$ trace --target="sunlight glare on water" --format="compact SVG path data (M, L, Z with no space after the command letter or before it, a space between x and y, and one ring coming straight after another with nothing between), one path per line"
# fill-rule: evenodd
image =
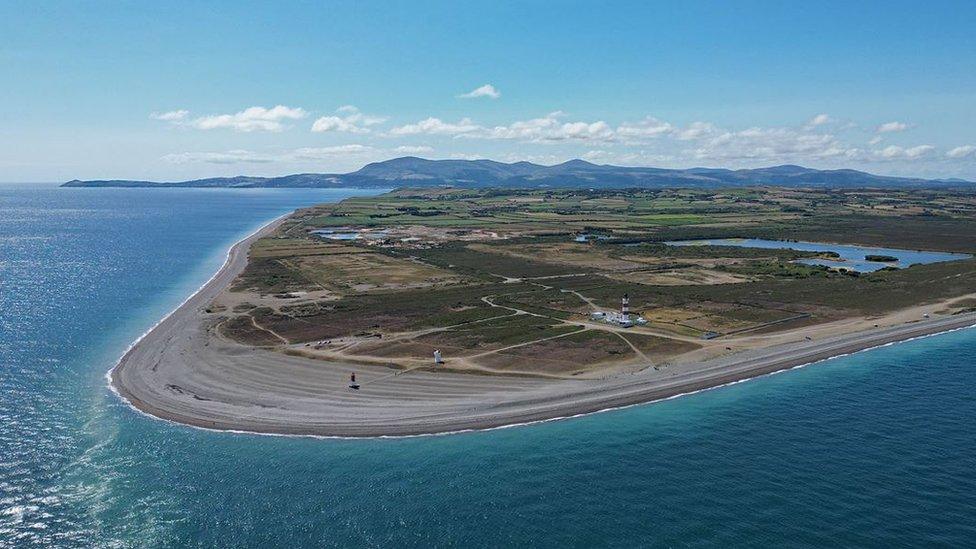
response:
M976 536L976 400L971 397L976 381L976 330L966 330L892 346L661 403L532 426L450 436L352 441L212 433L154 420L133 411L107 390L104 375L129 344L207 279L221 264L228 246L263 223L294 208L348 196L353 191L66 189L5 185L0 194L0 545L127 546L552 546L890 546L971 545Z

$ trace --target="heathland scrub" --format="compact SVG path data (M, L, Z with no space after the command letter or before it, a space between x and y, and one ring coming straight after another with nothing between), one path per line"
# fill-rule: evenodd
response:
M897 341L976 324L976 315L966 310L976 294L964 293L876 313L840 314L829 303L799 316L761 302L733 309L712 301L700 318L688 318L689 304L676 301L660 308L666 312L646 326L624 329L589 319L585 312L612 304L617 283L635 273L646 277L647 254L625 255L592 245L596 258L617 261L611 271L594 270L576 248L561 248L541 263L521 264L511 245L553 238L522 222L515 230L498 225L442 234L427 225L412 227L417 236L396 236L405 244L379 252L375 242L340 250L301 239L318 212L313 209L274 222L232 247L225 264L209 282L135 344L111 372L112 386L136 408L155 416L205 428L271 433L334 436L408 435L485 428L550 419L665 398ZM447 303L446 313L431 324L375 326L307 344L296 338L309 318L321 323L347 302L368 314L371 295L398 308L397 293L419 291L469 299L468 292L485 292L474 302ZM668 265L673 277L690 282L670 289L762 286L797 273L758 274L752 264L736 273L737 282L702 275L702 270L721 272L722 257L698 257L686 266ZM248 249L293 274L310 276L265 293L262 306L226 299L226 295L247 290ZM488 268L503 270L501 281L486 280L481 272L429 259L457 244L458 237L474 247L501 245ZM248 317L261 341L240 341L241 331L223 332L221 326L237 315ZM412 262L391 281L367 274L374 261L393 268L403 261ZM425 354L433 344L445 346L448 364L436 368ZM725 327L721 338L700 339L702 328ZM819 280L845 289L851 281L836 274ZM544 272L530 280L519 270L539 266ZM360 390L347 388L350 373L357 372ZM342 269L321 270L337 257ZM278 271L261 271L277 281ZM453 260L472 259L454 252ZM276 301L305 305L276 306ZM505 294L503 288L527 290ZM331 278L315 278L325 271Z

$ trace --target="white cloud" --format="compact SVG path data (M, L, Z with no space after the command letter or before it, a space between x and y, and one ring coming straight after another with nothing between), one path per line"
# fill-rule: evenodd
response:
M343 105L328 115L317 118L311 124L311 131L318 133L377 134L392 139L408 136L437 136L466 140L513 141L530 145L508 149L496 147L491 156L498 158L564 158L581 157L592 161L625 165L684 165L695 164L742 166L793 163L845 166L852 163L925 161L938 157L944 159L976 159L976 145L962 145L942 153L931 145L903 146L887 144L889 133L912 129L909 123L893 121L875 127L875 133L864 138L845 133L852 129L864 130L862 126L850 126L824 113L817 114L800 125L777 127L726 128L709 121L697 121L684 125L648 116L612 124L602 120L578 120L558 110L542 116L493 125L481 124L467 117L452 121L433 117L390 128L383 117L363 113L355 105ZM216 152L192 152L168 155L164 159L174 163L253 164L276 162L293 163L319 160L376 159L398 155L428 155L436 150L428 145L414 145L393 141L388 145L375 147L355 144L326 147L310 147L262 153L239 149ZM175 126L205 129L225 128L243 132L260 131L282 131L290 121L306 118L310 115L303 109L279 105L271 108L256 106L231 114L196 116L184 109L151 113L150 118ZM463 95L467 97L498 97L498 90L487 84ZM442 157L459 151L433 143ZM545 154L532 144L552 145Z
M769 128L753 127L739 131L725 131L702 141L698 148L692 151L693 157L703 160L750 160L774 162L797 161L845 156L850 157L856 155L856 150L844 146L832 134L810 133L790 128Z
M492 84L485 84L467 93L459 95L458 97L468 99L486 97L493 99L497 99L502 95Z
M457 122L447 122L439 118L431 117L416 123L395 127L388 132L387 136L418 135L443 135L458 138L468 138L498 140L513 140L536 143L551 143L571 141L592 142L621 142L632 144L667 136L683 141L709 138L721 133L720 129L708 122L695 122L684 128L677 127L668 122L649 116L635 122L624 122L615 128L603 120L591 121L564 121L567 115L559 110L541 117L513 122L509 124L487 127L476 123L469 118L464 118Z
M504 125L496 126L483 132L480 136L491 139L516 139L526 141L538 140L544 133L551 132L559 126L559 120L564 114L558 110L543 117L514 122L508 125Z
M181 109L160 113L153 112L149 115L151 119L170 122L179 122L184 120L189 115L189 111Z
M543 117L516 122L506 125L487 127L474 123L470 118L465 118L456 123L446 122L438 118L431 117L413 124L396 127L389 131L388 135L395 136L424 134L431 135L444 135L459 138L474 138L498 140L517 140L527 142L592 141L608 141L614 139L614 130L605 121L587 122L561 122L565 114L557 111Z
M310 131L318 133L329 132L362 133L370 133L369 127L383 123L386 119L382 117L363 114L358 108L352 105L344 105L336 109L336 113L344 116L327 116L321 117L314 121Z
M456 152L450 154L450 158L454 159L463 160L478 160L485 159L486 156L475 153L466 153Z
M585 152L580 158L595 163L623 165L627 166L672 165L675 160L674 156L666 154L655 154L644 151L615 151L598 149Z
M566 115L560 111L555 111L543 117L522 121L517 121L505 126L496 126L479 135L489 139L513 139L522 141L533 142L583 141L608 141L614 139L614 131L605 121L587 122L559 122Z
M280 105L270 108L256 106L248 108L233 114L222 114L203 116L188 121L189 110L175 110L159 114L154 113L149 116L154 119L168 122L175 125L195 128L203 130L222 129L230 129L241 132L264 131L278 132L284 130L286 120L298 120L307 116L307 112L300 108L294 108Z
M815 116L802 125L778 127L723 128L711 122L698 121L682 126L650 116L612 126L604 120L574 120L557 110L543 116L492 126L480 124L467 117L452 122L433 117L391 128L379 134L386 138L420 135L558 145L549 156L555 158L580 156L593 161L626 165L687 165L691 163L739 166L787 163L824 163L840 165L856 162L912 161L932 158L937 151L932 145L884 147L884 133L910 127L902 122L884 123L866 145L855 146L842 137L846 129L824 113ZM243 163L300 162L313 160L375 159L397 155L425 155L435 152L431 146L395 143L381 148L355 144L326 147L309 147L280 152L260 153L243 150L176 154L165 157L170 162ZM205 128L227 127L241 131L279 131L286 121L307 116L306 111L279 106L269 109L254 107L235 114L193 118L186 110L152 113L151 117L175 125ZM333 114L315 119L310 128L314 132L371 133L385 118L364 114L354 105L342 105ZM964 145L948 151L942 158L976 158L976 145ZM543 154L526 147L515 152L495 151L494 158ZM440 153L447 156L459 152L446 147ZM587 144L586 148L574 149L572 144Z
M590 150L581 155L582 159L595 162L599 162L606 161L606 159L611 157L615 154L606 150Z
M935 147L931 145L921 145L913 147L905 149L905 153L906 157L912 159L926 157L935 151Z
M816 115L807 122L807 126L812 128L813 127L821 126L828 123L832 121L831 117L824 113Z
M959 159L969 157L976 157L976 145L962 145L949 150L946 154L947 157L955 159Z
M359 144L348 144L346 145L324 147L313 147L299 148L285 155L284 159L309 160L329 159L341 156L358 156L372 153L377 150L372 147Z
M603 121L597 121L592 123L582 122L571 122L560 125L558 129L542 136L541 140L550 140L554 141L565 140L582 140L586 141L595 140L611 140L614 135L613 131L609 125Z
M176 164L199 163L224 164L259 163L268 163L276 161L274 157L246 150L231 150L222 152L191 152L165 155L161 158L165 161Z
M432 152L435 150L431 147L427 146L405 146L399 146L393 149L394 152L401 154L423 154Z
M310 131L318 133L325 132L330 132L367 133L368 129L360 127L344 118L335 116L329 116L325 117L321 117L314 121Z
M896 121L892 121L879 125L876 129L877 133L886 133L899 132L907 130L910 126L905 123Z
M473 123L469 118L464 118L456 123L450 123L434 117L431 117L416 123L392 128L389 132L392 135L415 135L419 134L444 135L456 136L479 131L484 129L483 127Z
M191 126L202 130L221 129L230 129L241 132L264 131L279 132L285 128L284 122L288 120L297 120L307 117L307 112L300 108L294 108L280 105L270 108L257 106L248 108L242 111L232 114L211 115L198 118L188 122Z
M692 123L688 127L681 129L677 129L675 133L676 137L680 140L692 140L699 139L718 133L718 128L712 123L697 121Z
M644 119L637 122L625 122L618 126L616 131L617 135L624 139L654 138L667 135L672 133L676 130L672 124L647 115Z
M321 147L306 147L282 151L263 153L247 150L232 150L217 152L189 152L165 155L162 160L176 164L199 163L218 164L250 164L281 163L370 157L389 154L389 152L366 145L358 144L346 144L342 145Z
M929 156L935 151L935 147L931 145L921 145L907 148L895 145L891 145L878 151L874 151L875 155L884 160L912 160L924 158Z
M466 117L454 123L431 117L415 123L393 128L386 136L419 135L441 135L455 138L497 140L512 140L527 143L555 143L584 142L602 145L593 151L603 151L602 146L611 145L627 147L653 145L655 150L637 153L618 150L607 153L607 157L615 159L629 158L671 160L682 157L695 160L749 160L775 162L802 161L832 158L865 159L877 157L841 141L832 133L814 129L824 124L825 117L819 115L802 127L754 127L741 130L723 129L710 122L697 121L682 127L651 116L635 121L625 121L614 127L603 121L567 121L565 113L557 111L540 117L493 126L483 126ZM694 148L682 149L679 144L688 141L696 142ZM923 150L905 154L925 154Z
M511 152L501 155L497 160L510 163L520 162L524 161L542 165L555 165L579 157L579 155L574 153L554 153L530 154L522 151Z

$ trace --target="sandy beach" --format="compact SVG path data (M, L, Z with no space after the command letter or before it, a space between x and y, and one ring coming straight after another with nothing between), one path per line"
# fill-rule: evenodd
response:
M742 380L881 345L960 328L976 325L976 313L923 317L922 311L939 310L937 305L905 311L879 319L848 321L765 337L768 345L724 356L679 363L657 370L650 368L600 379L547 379L521 376L479 375L419 370L404 372L381 366L329 362L244 346L212 336L206 306L245 268L249 244L278 227L281 217L233 246L223 267L203 287L132 346L110 373L112 387L135 408L153 416L203 428L273 434L357 437L418 435L490 428L570 416L658 400ZM350 372L356 372L362 389L355 391L347 387Z

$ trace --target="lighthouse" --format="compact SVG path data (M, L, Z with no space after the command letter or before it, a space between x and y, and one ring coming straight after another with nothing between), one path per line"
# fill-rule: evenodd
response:
M625 318L629 316L630 312L629 305L629 298L628 294L624 294L621 301L621 313Z

